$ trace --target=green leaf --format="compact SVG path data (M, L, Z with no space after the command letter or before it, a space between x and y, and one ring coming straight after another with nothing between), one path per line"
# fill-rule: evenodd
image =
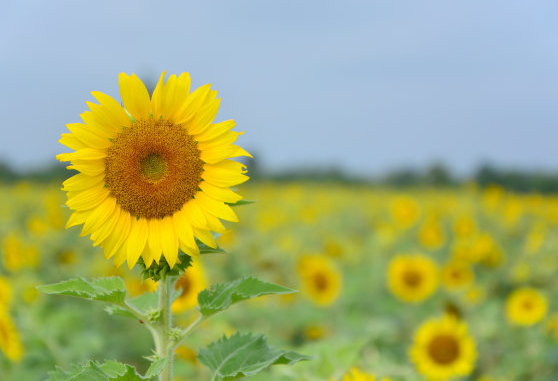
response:
M218 248L213 248L207 245L200 242L198 242L198 246L200 251L200 254L226 254L226 251L221 248L217 247Z
M93 300L109 302L119 304L124 302L126 295L126 291L124 281L119 277L108 277L106 278L99 278L89 281L82 278L76 278L53 284L37 286L37 289L47 294L53 294L68 295Z
M137 320L137 316L135 315L127 309L123 307L116 305L109 305L105 307L105 311L110 315L121 316L132 318L132 319Z
M54 372L50 372L48 381L142 381L150 379L139 375L133 366L113 361L109 361L102 364L91 361L85 365L79 366L73 366L70 371L65 371L58 367Z
M263 335L254 335L250 333L243 334L237 333L228 338L224 336L216 342L211 343L208 347L200 350L198 357L200 361L214 372L214 380L230 380L242 377L253 375L272 365L285 364L291 365L299 361L309 360L310 356L305 356L291 351L279 350L269 346L266 339Z
M246 205L255 203L257 201L253 200L240 200L234 203L228 203L229 206L233 207Z
M147 371L145 377L149 379L157 376L162 372L164 368L167 364L168 360L167 358L162 358L153 362Z
M297 291L292 289L263 281L251 276L239 279L233 282L225 283L215 284L199 293L198 300L200 312L205 316L209 316L224 310L233 304L248 299L258 297L263 295L278 294L289 294Z

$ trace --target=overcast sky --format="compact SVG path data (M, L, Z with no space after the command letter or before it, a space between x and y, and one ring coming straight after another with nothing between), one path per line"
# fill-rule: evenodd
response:
M507 167L558 169L558 1L528 0L426 0L306 1L302 0L144 1L51 1L4 2L0 18L1 133L0 157L23 168L48 163L63 149L57 142L67 123L78 122L94 89L118 98L117 73L124 71L152 81L165 69L170 73L190 72L194 86L212 83L222 99L218 120L235 119L239 129L245 131L239 143L256 154L266 168L277 169L303 166L340 167L355 173L373 174L401 166L422 166L439 159L464 174L473 170L479 163L487 161Z

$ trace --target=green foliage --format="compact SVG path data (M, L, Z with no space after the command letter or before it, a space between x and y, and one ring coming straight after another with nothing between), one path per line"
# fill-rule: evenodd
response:
M278 294L288 294L296 292L296 290L263 281L252 276L242 278L232 282L215 284L199 293L198 300L200 312L205 316L209 316L224 310L236 303L244 300L265 295Z
M247 205L252 204L256 202L255 200L240 200L235 203L228 203L229 206L233 207Z
M106 278L99 278L88 281L82 278L76 278L53 284L37 286L37 289L46 294L54 294L74 296L91 300L96 300L120 304L124 302L126 295L126 291L124 281L119 277L108 277Z
M48 381L139 381L148 380L158 375L161 371L159 364L154 368L155 362L150 368L145 378L137 373L136 369L132 366L113 361L109 361L102 364L95 362L91 362L82 366L75 366L69 371L65 371L58 367L54 372L50 372Z
M253 375L272 365L285 364L290 365L300 361L309 360L309 356L302 355L292 351L279 350L269 346L265 337L261 335L246 334L236 333L228 338L224 336L217 341L210 344L207 348L200 350L198 357L200 361L214 372L213 380L230 380Z
M142 274L144 280L151 279L156 282L160 280L163 272L168 276L180 276L187 268L191 266L192 260L190 256L186 254L181 251L179 251L178 257L179 261L178 261L171 270L165 258L162 256L159 262L153 262L150 266L146 268L145 264L142 258L139 258L138 263L143 269Z

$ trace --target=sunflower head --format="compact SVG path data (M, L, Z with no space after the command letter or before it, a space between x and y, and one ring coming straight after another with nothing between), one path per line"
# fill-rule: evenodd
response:
M536 324L544 318L548 309L548 302L544 295L537 290L532 288L525 287L516 290L511 293L506 302L506 316L509 322L514 325L525 326L530 326Z
M410 350L410 356L415 365L420 373L430 380L436 380L441 381L466 376L472 373L477 356L474 341L468 334L466 324L453 316L447 315L440 319L432 319L426 322L416 331L413 344Z
M462 290L466 288L472 284L474 280L474 273L470 265L464 262L455 261L451 261L442 267L441 272L441 278L444 285L448 290Z
M397 255L390 263L388 269L388 287L393 294L403 301L416 303L424 300L434 293L438 284L438 270L436 265L429 257L418 254L412 255Z
M301 257L298 263L298 272L301 280L303 292L314 302L318 305L323 306L333 304L340 294L342 283L342 277L341 273L337 268L335 264L330 258L320 255L306 255Z
M213 124L220 102L208 84L190 92L190 78L188 74L172 75L165 81L162 74L151 97L138 76L121 73L118 78L123 107L111 97L99 92L92 93L100 104L88 103L90 110L80 115L84 122L66 125L71 133L63 134L60 142L75 151L56 156L59 160L72 162L68 168L78 170L78 174L64 182L63 190L67 191L67 205L73 212L66 227L83 224L82 235L90 235L94 245L103 247L106 258L113 258L117 267L127 260L130 269L141 259L146 268L163 260L171 269L180 261L179 250L190 256L199 254L198 240L211 247L217 247L212 232L223 233L225 229L220 220L239 221L229 205L237 202L242 198L229 188L247 180L244 166L230 158L251 155L234 143L240 133L233 131L234 120Z

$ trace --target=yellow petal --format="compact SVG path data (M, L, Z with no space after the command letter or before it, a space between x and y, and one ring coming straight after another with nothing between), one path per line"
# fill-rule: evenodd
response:
M100 186L92 188L78 192L68 192L68 199L66 204L70 209L75 210L85 210L90 209L98 205L108 197L109 193L108 189Z
M102 135L98 135L84 124L80 123L74 123L66 125L73 135L89 147L96 148L106 148L111 147L112 143L107 137Z
M74 160L69 167L67 166L68 169L73 169L85 174L89 176L97 176L101 174L104 174L105 168L104 160Z
M93 242L93 246L97 246L104 242L110 235L113 230L120 219L121 209L117 204L113 212L102 226L92 233L90 238Z
M216 116L219 109L220 103L220 99L215 99L205 106L200 109L199 111L191 121L185 122L185 126L189 134L194 135L201 133L208 128Z
M175 122L177 115L182 107L185 105L189 96L190 86L190 77L188 73L182 73L178 78L174 77L168 87L166 97L166 102L165 115L162 115L172 122Z
M146 267L149 267L154 260L153 252L151 250L149 246L150 245L145 245L143 252L142 251L141 256L143 260Z
M162 220L154 218L148 220L149 235L148 240L148 245L153 257L158 262L161 255L162 250L161 237L161 224Z
M85 123L87 127L86 128L91 131L97 135L102 137L106 139L109 139L113 137L115 133L112 127L105 125L100 123L91 111L86 111L79 115ZM90 102L86 102L87 104L91 104Z
M229 206L222 202L217 200L213 199L202 192L198 192L195 197L201 207L206 211L212 214L217 217L225 220L234 222L238 222L238 218L234 212Z
M131 222L130 234L128 238L127 247L127 257L128 267L131 269L137 262L140 256L143 251L146 244L148 235L148 231L147 220L143 217L139 219L132 217Z
M108 95L94 90L91 94L92 94L101 105L95 105L91 110L97 119L111 128L115 132L120 132L125 127L129 127L131 124L131 120L122 107L117 101Z
M189 221L192 226L200 228L207 228L206 221L204 214L202 210L197 203L195 199L192 199L183 206L182 211L184 211L184 215Z
M95 208L92 211L87 218L82 229L81 236L85 236L90 234L101 227L111 215L116 205L116 199L113 197L108 197Z
M204 149L200 147L199 148L201 152L200 157L203 162L210 164L216 164L226 159L243 156L252 157L252 155L240 147L233 145L227 145L229 146L224 146L208 148Z
M176 234L172 217L167 215L161 222L161 240L163 253L171 269L172 269L178 259L178 237Z
M205 244L213 248L217 248L217 244L212 234L207 230L194 228L194 233L197 238Z
M208 183L203 180L200 184L201 190L214 199L220 201L228 203L235 203L241 199L242 197L234 192L228 188L218 187Z
M59 143L71 149L76 150L84 148L89 148L89 146L76 137L74 134L68 133L64 133L66 134L62 134L60 140L59 138Z
M60 154L56 156L56 159L60 161L88 160L95 160L104 159L106 156L106 150L101 150L89 148L83 148L85 149L80 149L74 152Z
M222 160L224 161L214 164L204 164L204 171L201 176L204 180L209 182L213 185L221 187L228 187L240 184L248 180L248 176L244 175L245 171L245 167L243 164L230 160Z
M136 120L143 119L143 120L148 119L151 113L151 103L148 91L140 79L134 74L129 76L124 73L119 73L119 88L123 104L128 111Z
M211 93L210 84L207 84L200 87L194 91L189 95L184 103L180 109L176 114L173 119L173 123L178 124L184 123L195 116L198 111L203 104Z
M223 234L226 230L222 223L221 222L218 218L208 213L205 216L209 230L219 233Z
M90 176L80 173L79 173L69 178L63 182L63 186L62 190L67 191L79 191L94 187L100 184L104 179L104 175Z
M121 209L119 220L116 224L114 230L108 239L105 243L105 255L107 259L113 256L121 247L124 248L124 256L126 256L127 245L125 243L130 233L131 225L131 221L133 217L126 211Z
M181 247L185 246L190 248L195 251L195 248L197 248L194 238L192 227L189 221L185 215L183 210L179 212L174 214L173 219L174 224L176 233L178 237L179 241Z
M163 71L157 84L153 92L151 100L151 106L153 118L155 120L159 120L162 116L165 101L164 82L164 77L167 71Z
M201 133L195 136L195 140L199 142L205 142L216 138L222 135L228 131L235 127L236 124L234 120L229 120L214 124L213 124L208 128Z
M90 211L84 211L86 212L78 211L74 211L71 215L66 224L65 228L67 229L74 226L79 225L84 223L87 217L90 213Z

